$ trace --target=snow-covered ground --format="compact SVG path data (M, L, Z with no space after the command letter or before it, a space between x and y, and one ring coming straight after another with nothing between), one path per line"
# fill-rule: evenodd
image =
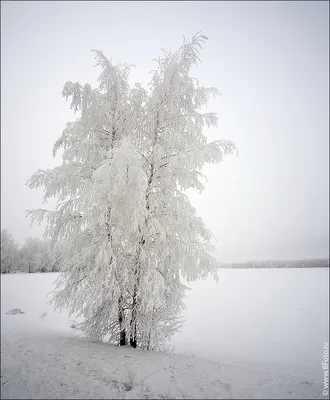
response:
M176 354L152 353L100 343L90 343L71 331L72 319L64 312L54 312L47 302L47 294L52 290L57 273L1 275L1 398L199 398L323 398L323 377L322 364L323 346L329 335L328 302L329 294L329 269L221 269L219 273L219 284L209 279L192 284L187 299L186 322L181 332L172 339Z

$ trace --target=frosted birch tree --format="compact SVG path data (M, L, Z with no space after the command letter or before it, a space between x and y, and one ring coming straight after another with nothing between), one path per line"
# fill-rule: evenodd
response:
M163 51L163 57L157 60L157 69L153 72L145 114L143 130L145 137L140 150L147 161L144 166L147 176L145 199L144 222L139 231L140 235L136 255L133 288L133 297L131 327L132 346L136 346L136 342L151 348L163 348L165 342L180 326L179 316L183 308L183 301L186 288L181 282L182 277L188 282L204 277L211 272L216 279L217 263L211 255L212 248L209 243L212 235L191 205L185 191L190 188L204 191L201 169L205 163L221 163L225 154L231 154L237 151L233 142L220 140L208 143L203 128L217 126L217 116L213 113L203 111L210 97L220 94L216 88L204 88L190 75L192 67L199 63L199 52L206 37L196 34L190 43L185 43L174 53Z
M69 311L84 317L84 322L78 326L90 337L97 340L107 337L112 341L148 349L163 349L167 340L180 326L186 288L181 280L193 281L212 273L216 279L217 264L211 255L211 233L204 225L184 192L191 187L203 191L201 168L207 163L219 163L225 154L232 154L235 150L234 143L220 140L208 144L203 128L217 126L217 115L201 111L210 97L219 94L215 88L202 88L190 74L192 66L199 64L198 54L206 37L197 34L190 43L185 43L174 53L166 52L159 58L148 91L137 84L131 89L128 82L129 65L114 66L100 51L95 54L102 69L97 89L70 82L64 86L63 96L71 99L71 107L80 114L76 121L69 123L54 147L54 155L58 149L62 149L63 164L51 170L40 170L27 182L31 188L45 187L44 200L56 195L58 202L56 210L39 209L30 212L33 221L47 220L46 236L62 246L61 273L54 299L56 307L67 307Z
M44 187L45 192L44 197L45 201L54 196L58 199L57 210L38 209L30 212L33 221L47 220L45 236L51 238L56 248L60 245L63 252L61 259L61 274L54 299L57 307L67 307L70 311L84 317L86 321L80 326L92 339L100 339L108 334L111 340L118 340L122 346L126 343L125 307L129 277L130 257L128 246L135 241L131 238L138 226L139 210L139 192L143 193L141 157L135 150L139 137L137 133L140 110L143 106L145 92L138 84L132 89L127 85L130 68L127 64L115 66L100 52L96 51L97 64L101 69L98 88L92 89L87 83L83 88L79 83L67 82L62 93L64 97L71 99L71 108L80 115L74 122L70 122L54 146L53 155L61 148L63 164L51 170L40 170L32 176L28 183L30 188Z

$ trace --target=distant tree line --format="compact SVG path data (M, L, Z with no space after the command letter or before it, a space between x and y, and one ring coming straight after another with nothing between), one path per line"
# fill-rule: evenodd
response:
M1 231L1 274L22 272L26 273L49 272L59 272L59 267L60 253L57 251L53 251L50 242L40 240L40 239L31 237L27 238L24 244L20 247L11 234L6 229Z
M241 268L239 269L248 268L329 268L329 258L320 258L318 259L291 260L279 260L269 261L271 260L263 261L255 261L236 263L221 263L219 268Z

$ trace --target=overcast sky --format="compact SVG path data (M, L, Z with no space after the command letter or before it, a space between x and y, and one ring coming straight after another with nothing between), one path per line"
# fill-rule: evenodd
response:
M191 194L191 199L199 214L217 237L218 260L231 261L328 257L329 251L329 2L232 2L41 2L1 2L1 229L7 228L21 245L28 236L42 236L42 229L37 226L31 228L25 210L42 206L42 191L32 191L25 186L26 181L37 169L52 168L61 161L52 159L52 146L61 133L67 121L74 118L69 106L61 96L62 87L67 80L96 83L97 73L92 49L100 49L115 62L127 62L136 65L131 79L145 84L162 47L174 50L181 44L183 36L189 38L199 30L209 38L201 56L203 64L193 72L203 86L217 86L223 95L210 103L210 110L219 114L219 129L206 132L210 140L227 139L236 142L240 155L228 157L220 165L204 168L209 179L203 195Z

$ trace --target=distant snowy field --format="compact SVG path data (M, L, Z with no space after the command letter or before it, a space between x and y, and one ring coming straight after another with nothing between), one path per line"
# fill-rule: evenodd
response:
M220 269L218 284L209 279L192 284L186 300L186 321L182 330L170 341L176 355L146 352L99 343L89 343L70 329L73 318L69 318L66 312L54 311L47 303L47 294L54 289L53 283L58 273L1 275L1 398L244 398L322 398L323 382L323 372L321 368L324 342L328 340L329 332L328 304L329 292L329 269L324 268L314 269L297 269Z

